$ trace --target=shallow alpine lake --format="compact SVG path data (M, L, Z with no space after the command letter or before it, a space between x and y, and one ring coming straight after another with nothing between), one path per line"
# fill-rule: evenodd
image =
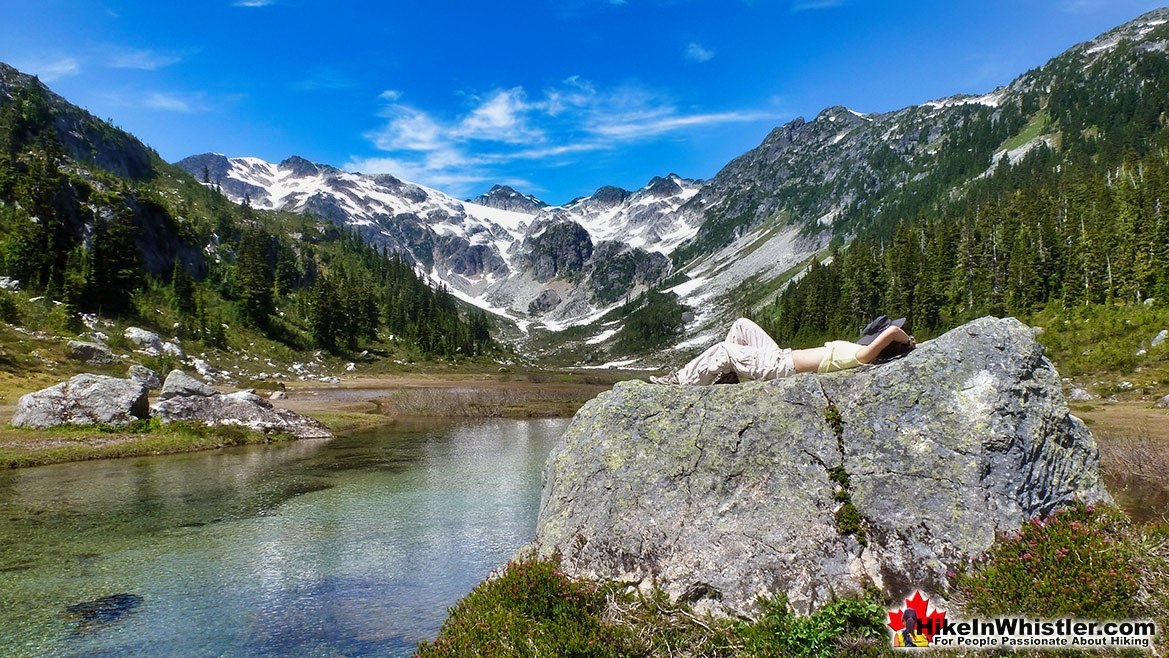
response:
M484 420L417 427L396 425L332 439L173 456L85 462L0 472L0 651L5 656L211 656L409 656L419 641L434 638L449 608L534 536L543 464L569 420L546 420Z

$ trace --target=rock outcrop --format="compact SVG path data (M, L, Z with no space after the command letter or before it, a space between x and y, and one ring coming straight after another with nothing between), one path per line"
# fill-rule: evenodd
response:
M274 408L270 402L250 391L243 391L227 394L221 393L178 370L173 370L167 376L158 400L150 410L163 423L178 421L196 421L210 426L225 425L239 425L254 431L269 433L290 434L300 439L315 438L331 438L332 434L323 424L315 420L285 409Z
M954 569L988 549L998 532L1009 532L1074 500L1107 500L1099 473L1097 446L1082 422L1069 414L1057 374L1028 327L1013 319L982 318L930 341L899 361L826 375L803 374L775 381L709 387L657 386L637 381L623 382L583 406L549 458L534 548L542 553L561 552L564 570L575 575L663 587L672 597L727 614L754 615L758 596L785 594L795 609L806 613L838 595L875 585L896 599L918 589L940 594L946 590Z
M69 358L81 361L91 365L109 365L114 363L119 359L107 346L101 343L78 340L70 340L66 346L66 353Z
M150 355L157 356L163 353L163 343L159 335L150 331L136 327L128 327L124 332L124 336L140 350Z
M43 429L69 424L78 425L91 425L98 424L118 426L149 417L149 407L145 387L138 381L91 374L80 374L63 383L38 391L23 395L19 400L11 424L16 427Z
M138 364L132 364L128 370L128 378L140 382L148 391L160 388L162 383L157 374L149 368Z

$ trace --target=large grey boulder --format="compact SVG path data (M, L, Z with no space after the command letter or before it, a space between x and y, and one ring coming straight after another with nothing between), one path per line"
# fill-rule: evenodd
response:
M158 334L147 330L136 327L128 327L124 332L124 337L130 341L141 351L156 356L163 353L163 343Z
M215 389L179 370L175 369L168 374L159 394L159 400L164 401L175 397L196 396L205 397L212 396L218 393Z
M899 361L826 375L802 374L780 380L711 387L657 386L637 381L623 382L583 406L549 457L534 547L539 553L561 552L564 569L575 575L662 587L675 599L687 599L715 612L754 615L757 596L785 594L796 610L807 612L839 595L875 585L895 599L918 589L940 595L948 589L953 570L990 548L997 532L1013 532L1029 519L1073 502L1108 500L1098 469L1098 447L1082 422L1068 413L1058 376L1028 327L1013 319L982 318L930 341ZM859 523L848 521L854 507Z
M11 424L17 427L44 429L68 424L77 425L101 424L115 426L124 425L149 416L149 408L145 387L138 381L91 374L78 374L68 381L42 390L26 394L19 399Z
M152 390L160 388L162 383L157 374L149 368L138 364L134 364L129 367L128 373L128 377L133 380L140 382L148 390Z
M195 421L209 426L236 425L267 434L273 433L290 434L300 439L317 438L331 438L332 434L323 424L315 420L285 409L274 408L270 402L250 391L243 391L227 394L220 393L178 370L173 370L167 377L158 400L150 410L163 423L178 421Z
M69 358L81 361L91 365L109 365L117 362L117 357L106 345L96 342L77 340L70 340L66 345L66 353Z

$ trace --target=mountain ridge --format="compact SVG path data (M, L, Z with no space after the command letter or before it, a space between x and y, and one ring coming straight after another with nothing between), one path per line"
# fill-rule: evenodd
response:
M619 303L653 287L662 287L695 312L678 339L685 348L713 338L729 316L755 308L775 282L799 277L803 268L831 245L846 244L860 234L886 234L912 207L928 213L994 170L1004 156L1014 165L1036 148L1052 147L1059 140L1043 120L1045 81L1057 67L1081 75L1127 40L1144 49L1164 49L1166 40L1159 28L1169 17L1169 7L1148 13L1071 48L1006 85L982 94L955 94L884 113L864 113L842 106L829 106L810 120L800 117L774 128L758 146L731 160L708 181L687 181L675 175L657 177L635 192L608 185L562 206L543 206L519 232L531 234L526 240L512 231L512 245L473 244L473 267L442 268L445 259L418 254L434 281L449 285L466 299L516 320L521 326L554 329L593 324ZM647 264L654 253L668 257L670 263L639 267L642 274L615 296L610 285L601 296L591 277L594 247L603 241L626 245ZM611 326L593 325L591 341L614 335ZM525 196L497 185L496 194ZM668 190L663 202L654 203L653 194ZM556 240L539 237L555 226ZM519 269L528 279L523 286L514 275ZM333 212L330 219L345 221L343 212ZM1078 72L1064 62L1077 60Z

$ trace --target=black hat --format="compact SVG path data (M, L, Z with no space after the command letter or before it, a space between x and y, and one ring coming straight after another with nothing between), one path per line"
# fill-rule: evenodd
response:
M862 330L862 334L857 342L862 345L868 345L889 326L893 326L902 327L907 319L903 317L895 320L890 320L886 315L880 315L872 321Z

